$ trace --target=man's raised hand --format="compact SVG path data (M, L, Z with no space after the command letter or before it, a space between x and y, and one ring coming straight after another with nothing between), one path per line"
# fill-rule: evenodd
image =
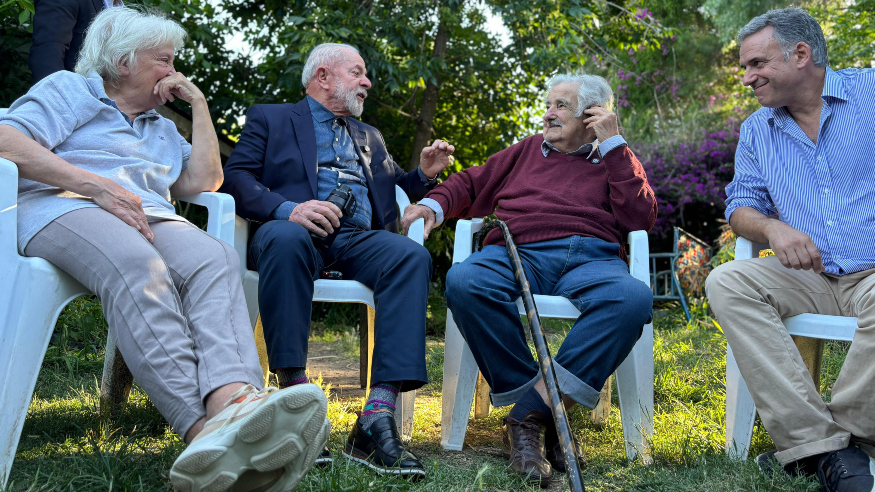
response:
M430 179L434 178L455 159L451 156L455 150L455 147L447 142L437 139L429 146L423 148L420 158L420 167L425 175Z
M335 204L326 201L312 200L297 204L287 220L300 224L309 231L321 237L325 237L334 232L334 228L340 228L340 219L343 215L342 211Z
M402 226L404 234L407 235L410 225L419 218L424 218L424 239L427 239L430 232L435 226L436 220L436 213L430 208L423 205L410 205L405 210L404 216L402 218Z
M592 128L595 132L596 137L601 143L609 138L619 134L618 121L616 114L598 105L593 106L583 111L588 117L582 121L587 125L587 128Z

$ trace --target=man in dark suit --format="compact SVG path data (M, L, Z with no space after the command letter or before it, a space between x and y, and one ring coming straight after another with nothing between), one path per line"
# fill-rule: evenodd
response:
M121 0L34 0L35 13L33 23L33 43L30 50L28 63L32 72L34 84L50 74L62 70L73 71L76 63L85 32L94 17L105 8L122 5Z
M307 347L314 282L323 270L334 270L373 289L376 305L374 359L368 400L349 437L344 451L351 459L379 471L416 478L426 475L418 458L404 448L398 436L393 413L398 392L416 389L427 382L425 359L425 323L431 260L426 248L397 233L394 185L399 185L415 202L435 185L437 175L450 163L454 147L439 140L422 150L419 170L405 173L392 159L378 130L351 117L360 117L370 84L365 64L357 49L349 45L325 44L313 48L301 76L308 96L296 104L256 105L249 109L243 134L225 167L223 191L234 196L238 215L260 224L249 242L249 266L259 272L259 304L271 370L276 373L282 387L306 382ZM346 214L325 199L342 184L355 199L356 206ZM331 460L326 449L322 462Z

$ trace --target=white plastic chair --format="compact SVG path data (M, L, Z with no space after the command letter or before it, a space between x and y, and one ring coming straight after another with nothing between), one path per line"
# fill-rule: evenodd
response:
M85 287L44 259L19 256L17 248L17 212L18 170L16 164L0 158L0 279L0 323L0 406L3 410L0 414L0 489L6 484L38 374L57 319L64 306L77 297L91 294ZM108 405L122 402L127 399L132 378L115 346L114 337L108 336L101 392L101 412L106 411ZM218 193L201 193L176 199L205 206L209 212L207 233L233 245L234 203L232 196Z
M756 408L748 388L742 377L731 348L727 344L726 393L726 452L732 459L747 460L756 413ZM852 341L857 327L857 318L814 314L801 314L782 320L790 335L825 340ZM743 260L758 257L761 250L769 247L765 244L754 243L744 238L738 237L735 248L735 260Z
M375 304L372 290L359 282L351 280L332 280L320 279L315 281L314 302L326 302L359 303L368 306L369 313L367 327L361 326L362 336L367 338L367 343L361 343L367 347L367 354L362 350L361 357L367 357L367 364L362 363L361 367L367 367L367 387L370 387L370 379L374 334L374 314ZM258 283L259 277L256 271L246 270L243 276L243 289L256 339L266 382L269 375L269 371L263 332L259 322ZM415 390L402 393L396 408L396 424L403 439L410 440L412 433ZM236 216L235 247L240 257L241 265L246 266L249 231L249 220ZM419 219L410 226L407 236L421 245L424 243L424 219ZM400 187L395 186L396 201L401 217L410 202L406 194Z
M618 368L616 372L627 459L632 460L639 455L645 464L650 461L647 438L654 432L652 422L654 399L653 323L644 326L641 337L627 358ZM448 308L447 315L443 381L441 445L444 449L458 451L462 450L479 371L475 360ZM648 251L648 237L645 231L634 231L628 235L630 266L630 274L649 286ZM535 295L535 301L540 318L578 319L580 313L568 299L557 296ZM459 220L456 228L453 263L463 262L473 252L473 234L483 227L483 219L476 218L471 220ZM526 315L520 298L517 302L520 315Z

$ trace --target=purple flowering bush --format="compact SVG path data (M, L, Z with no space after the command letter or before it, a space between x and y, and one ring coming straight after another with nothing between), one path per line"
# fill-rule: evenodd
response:
M673 226L679 226L698 237L709 242L719 235L719 219L723 219L726 198L725 187L732 179L734 171L734 157L739 135L740 122L729 118L724 129L713 131L701 131L691 139L660 142L635 146L635 150L647 174L649 183L655 192L658 204L658 218L651 233L661 240L671 240Z

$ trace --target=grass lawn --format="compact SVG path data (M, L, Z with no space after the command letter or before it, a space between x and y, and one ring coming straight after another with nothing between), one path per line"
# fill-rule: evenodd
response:
M679 309L664 312L655 322L655 432L652 438L653 465L626 462L616 391L609 420L605 426L592 425L586 412L577 407L571 411L572 426L586 451L584 481L587 490L704 491L819 490L815 481L763 478L752 461L731 463L724 455L724 398L725 339L708 317L700 314L688 325ZM141 390L135 386L129 402L117 415L101 421L97 411L103 356L100 348L74 350L52 345L43 364L12 469L8 490L20 491L31 490L170 490L168 473L175 457L185 448ZM501 457L500 423L508 408L494 410L488 418L470 421L464 452L444 451L440 446L440 425L443 339L428 338L428 367L431 383L417 393L414 432L411 448L423 459L429 475L425 480L412 484L398 479L382 477L346 461L338 453L362 402L361 397L340 398L329 388L329 414L333 427L329 444L337 456L333 467L312 470L297 489L309 491L415 490L534 490L506 471L506 460ZM848 348L844 343L829 342L826 349L822 380L827 396ZM314 340L336 340L341 355L351 361L358 357L350 335L334 336L323 324ZM553 320L546 322L554 352L571 323ZM758 422L754 431L752 455L773 447L770 439ZM558 475L549 490L567 490L565 475ZM435 305L435 315L443 308Z

